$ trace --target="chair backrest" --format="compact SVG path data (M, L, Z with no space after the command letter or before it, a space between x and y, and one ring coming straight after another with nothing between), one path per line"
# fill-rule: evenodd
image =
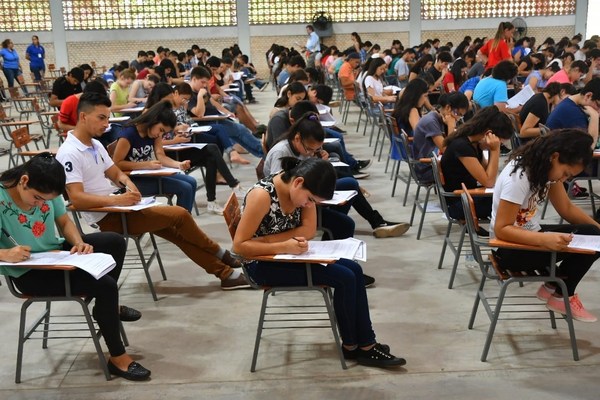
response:
M520 117L517 115L509 112L505 112L505 115L507 115L513 127L513 133L511 137L511 145L513 150L517 148L521 145L520 136L520 130L521 126Z
M5 122L10 120L10 119L6 113L2 104L0 104L0 122Z
M230 235L233 240L238 226L241 218L241 210L240 205L235 193L232 193L226 203L224 207L223 215L229 231Z
M118 140L116 140L107 145L107 149L108 155L112 158L114 154Z
M10 95L12 99L17 99L21 97L22 97L18 87L14 86L15 87L9 87L8 90Z
M13 130L10 134L12 138L15 148L21 148L21 147L26 145L31 141L31 137L29 133L29 130L27 126L23 126L23 127Z
M490 264L489 260L484 258L480 247L488 244L488 238L480 237L477 232L479 228L478 219L476 213L474 200L463 182L462 187L461 200L465 217L465 221L471 245L472 254L479 265L483 274L489 278L494 278L494 276L488 273L487 269Z
M460 197L452 192L446 192L443 186L445 182L442 170L441 169L441 164L436 154L432 152L431 159L431 163L433 171L433 175L436 186L441 207L446 216L450 221L460 222L450 216L446 199L452 197Z

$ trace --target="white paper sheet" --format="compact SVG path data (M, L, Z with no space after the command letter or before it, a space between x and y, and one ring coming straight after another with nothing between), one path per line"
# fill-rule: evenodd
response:
M507 108L517 108L522 105L526 103L535 93L530 85L525 85L521 90L507 101Z
M309 245L308 250L304 253L299 255L289 254L281 254L274 257L275 259L288 260L308 260L339 259L341 258L354 259L357 253L366 256L366 249L362 249L362 253L359 252L362 242L365 247L364 242L352 238L342 240L320 241L309 241Z
M166 150L175 150L185 148L194 148L201 149L203 148L208 144L204 143L181 143L177 144L169 145L165 145L162 147Z
M133 170L130 172L130 176L139 175L155 175L157 174L161 175L167 173L173 173L173 174L182 172L179 168L163 167L159 169L145 169Z
M342 191L334 191L334 195L333 195L332 199L323 201L319 204L336 205L343 204L354 197L358 194L356 190L346 190Z
M58 252L48 252L32 253L30 258L26 261L15 263L2 262L2 265L27 266L40 265L65 265L72 266L84 270L89 273L97 279L103 276L115 267L116 263L111 255L102 253L80 254L71 254L67 251L60 251Z
M572 239L568 247L572 248L592 250L595 251L600 251L600 237L595 235L587 235L573 234Z

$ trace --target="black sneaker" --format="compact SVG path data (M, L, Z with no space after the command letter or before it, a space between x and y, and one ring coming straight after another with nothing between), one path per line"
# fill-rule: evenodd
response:
M375 278L372 277L368 275L364 274L363 275L364 283L366 288L367 288L371 286L375 283Z
M363 350L359 349L356 360L359 364L367 366L378 367L384 367L401 366L406 364L406 360L403 358L396 357L389 352L389 346L386 350L381 344L377 343L369 350Z
M372 160L368 159L370 160L358 160L357 163L356 169L361 170L361 171L366 169L370 167L372 163Z
M142 316L141 312L133 308L121 305L119 309L119 317L120 321L125 322L133 322L139 320ZM92 317L97 320L95 305L92 309Z
M481 227L479 227L476 233L477 233L478 236L483 237L489 237L489 231Z
M358 357L359 350L358 346L357 348L353 350L349 350L342 346L342 350L344 358L347 360L356 360ZM389 353L390 349L390 347L386 344L379 344L382 350Z

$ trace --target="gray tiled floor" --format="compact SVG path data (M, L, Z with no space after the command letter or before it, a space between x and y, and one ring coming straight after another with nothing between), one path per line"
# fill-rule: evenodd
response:
M250 374L249 369L261 294L254 291L221 292L218 281L184 258L177 248L161 241L160 246L168 277L168 281L158 281L158 270L152 270L160 300L153 303L141 271L123 271L121 297L123 303L139 309L145 314L140 321L126 326L131 344L128 351L145 366L152 369L152 381L145 383L132 383L117 378L107 383L98 367L92 344L88 340L51 342L46 351L35 342L26 344L23 381L19 386L14 383L14 362L20 302L11 296L5 286L0 288L0 399L193 399L284 398L379 399L420 398L505 399L511 397L529 399L597 398L597 377L600 370L600 324L575 323L581 360L575 363L571 357L566 326L561 320L555 332L543 321L500 321L487 363L479 361L487 325L484 315L480 314L472 331L467 326L479 274L478 270L466 268L462 259L453 290L447 289L450 260L449 255L442 270L436 269L445 222L440 214L428 214L422 240L416 241L416 227L400 238L374 239L366 222L353 212L357 225L356 236L368 242L369 261L363 265L366 271L377 279L377 284L368 291L373 323L379 339L409 361L404 368L393 371L366 368L352 364L348 370L341 370L330 335L326 330L270 331L265 334L258 360L258 371ZM384 162L376 163L369 169L372 177L361 182L371 194L369 200L389 220L409 220L410 206L402 207L400 197L390 198L391 182L383 170ZM593 313L600 314L599 275L596 264L578 289L584 302ZM202 212L197 223L225 247L231 244L221 217ZM347 146L360 158L369 158L372 151L363 136L355 133L357 111L353 110L347 128ZM256 117L265 123L275 94L270 89L256 95L261 103L250 107ZM252 167L234 167L234 174L248 186L255 180ZM218 187L218 198L223 203L229 194L226 188ZM202 191L197 197L201 211L206 201ZM536 287L527 286L520 291L531 293ZM289 296L281 295L275 301L287 301ZM0 161L5 166L8 159L5 155Z

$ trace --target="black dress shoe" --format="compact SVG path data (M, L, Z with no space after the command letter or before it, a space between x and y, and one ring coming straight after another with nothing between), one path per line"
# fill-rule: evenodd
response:
M375 283L375 278L372 277L368 275L364 274L363 275L363 281L364 279L365 288L367 288L371 286Z
M127 322L131 322L139 320L142 316L141 312L133 308L121 305L119 309L119 317L120 321ZM96 321L97 319L95 305L92 309L92 316Z
M131 322L139 320L141 318L142 314L141 312L133 308L122 305L121 304L120 309L119 316L121 321L127 322Z
M151 374L151 371L145 368L140 364L134 361L129 364L127 371L123 371L116 366L109 360L107 364L108 369L111 374L121 377L128 380L135 381L141 381L149 379Z

